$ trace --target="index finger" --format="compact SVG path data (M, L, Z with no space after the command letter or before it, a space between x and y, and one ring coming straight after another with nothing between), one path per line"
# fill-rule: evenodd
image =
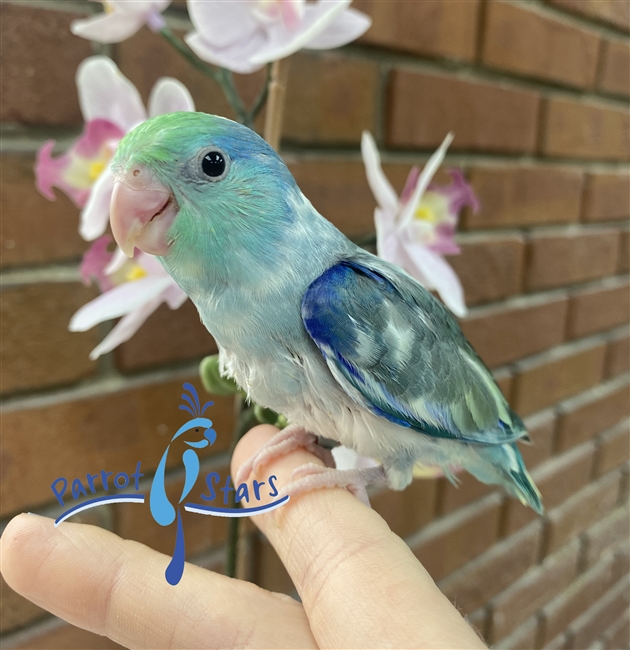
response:
M391 531L383 519L344 489L328 488L300 495L275 511L254 517L254 521L271 542L287 569L300 595L314 636L320 647L357 648L379 647L484 648L483 644L457 611L440 591L404 542ZM305 449L299 449L266 465L265 476L275 475L280 489L288 484L293 470L306 463L322 463ZM232 474L278 431L275 427L263 425L253 429L239 442L232 459Z

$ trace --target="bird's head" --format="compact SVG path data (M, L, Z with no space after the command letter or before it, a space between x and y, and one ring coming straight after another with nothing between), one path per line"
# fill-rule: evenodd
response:
M201 276L210 270L227 269L239 257L241 265L247 265L247 256L260 256L276 243L281 244L283 235L294 217L290 202L298 190L290 173L275 151L252 130L227 119L202 113L182 112L158 116L136 127L120 143L112 164L115 184L110 213L112 230L117 243L128 256L133 256L134 247L159 257L169 272L179 281L185 273Z

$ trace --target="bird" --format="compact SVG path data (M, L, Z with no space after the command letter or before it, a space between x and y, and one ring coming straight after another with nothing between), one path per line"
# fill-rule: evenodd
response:
M325 468L314 464L297 469L293 476L296 492L327 486L347 487L365 501L365 485L381 481L396 491L409 486L418 465L439 467L448 478L456 482L455 473L463 468L484 483L498 485L541 515L542 498L525 466L516 441L529 441L524 423L507 403L487 367L464 336L455 318L430 292L400 268L358 247L312 206L275 150L251 129L222 117L196 112L164 114L141 123L121 140L111 164L115 185L110 208L111 230L120 248L131 257L135 248L154 255L196 306L202 321L217 343L222 374L235 380L253 401L284 415L290 424L242 468L238 476L257 471L272 458L302 445L325 459ZM379 466L338 470L317 443L317 435L331 439L379 462Z

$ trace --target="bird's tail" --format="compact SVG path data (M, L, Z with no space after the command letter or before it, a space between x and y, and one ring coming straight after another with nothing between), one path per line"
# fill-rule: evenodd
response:
M527 470L516 444L512 443L494 446L489 446L478 449L479 455L485 462L482 466L468 468L480 481L488 483L499 483L513 496L525 505L530 507L540 515L544 512L541 495L539 491Z

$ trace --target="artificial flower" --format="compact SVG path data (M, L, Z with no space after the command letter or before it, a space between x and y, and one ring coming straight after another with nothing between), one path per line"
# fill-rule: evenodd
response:
M97 280L103 292L100 296L80 308L72 317L69 327L70 331L86 331L101 322L122 316L121 320L94 350L90 354L90 359L95 359L131 338L150 315L164 302L172 309L177 309L186 301L187 296L167 273L155 257L142 252L137 252L132 259L125 258L122 264L118 263L111 271L113 253L107 252L107 247L112 240L106 235L95 241L85 255L81 268L81 274L85 283L89 283L92 278Z
M136 88L119 70L112 60L103 56L93 56L82 62L77 71L76 80L81 110L86 123L83 134L64 155L54 158L50 155L56 142L47 141L39 151L35 169L37 189L47 198L54 200L53 186L62 190L82 209L79 232L84 239L93 240L104 233L109 219L109 206L113 188L113 178L109 169L109 164L119 142L126 133L147 119L147 111ZM154 85L149 100L148 117L176 111L194 111L195 107L189 92L178 80L170 78L162 78Z
M480 205L460 170L451 170L452 183L446 187L429 183L443 160L452 138L450 133L439 148L431 157L421 173L416 167L411 170L400 199L382 171L379 153L372 136L364 131L361 146L368 182L378 203L374 214L377 238L377 253L381 258L399 265L430 290L436 290L448 308L460 318L467 314L461 283L454 270L443 258L443 254L455 254L460 252L454 239L459 213L464 206L469 205L476 211Z
M215 65L240 73L250 73L270 62L284 58L303 48L314 49L329 49L341 46L358 38L369 28L371 21L365 14L349 8L352 0L322 0L308 3L304 0L250 0L239 2L225 2L221 0L188 0L188 10L195 30L186 36L186 42L200 58Z
M130 37L146 24L154 31L158 31L166 25L161 13L170 4L170 0L109 0L102 2L105 12L86 19L76 20L71 24L71 30L73 34L87 39L104 43L117 43Z

